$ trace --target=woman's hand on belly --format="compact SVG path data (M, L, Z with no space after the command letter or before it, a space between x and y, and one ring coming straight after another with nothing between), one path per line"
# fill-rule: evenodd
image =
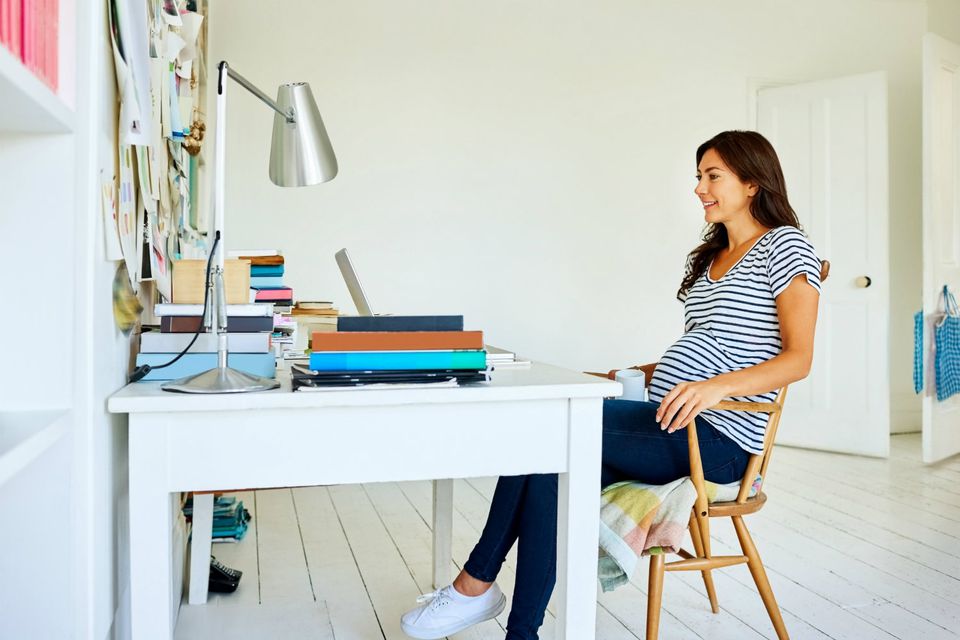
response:
M728 396L726 385L714 377L703 381L683 382L676 385L662 400L656 414L656 419L662 430L666 430L671 433L686 426L698 415L704 410L718 403Z

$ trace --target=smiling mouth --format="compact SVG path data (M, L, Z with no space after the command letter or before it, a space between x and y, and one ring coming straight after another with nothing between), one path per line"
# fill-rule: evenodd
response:
M702 204L705 209L715 205L718 203L715 201L702 201Z

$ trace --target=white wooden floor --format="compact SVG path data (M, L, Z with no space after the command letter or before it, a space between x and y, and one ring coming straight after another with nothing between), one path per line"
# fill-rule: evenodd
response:
M920 461L918 435L894 436L890 460L877 460L778 447L765 489L770 499L764 511L746 519L762 555L792 639L960 639L960 458L926 468ZM227 565L245 571L237 593L213 596L207 606L182 605L176 639L259 638L365 640L406 638L399 629L399 618L430 585L430 483L415 482L261 491L239 494L254 516L247 537L238 544L214 544L214 554ZM746 568L741 566L714 572L722 612L712 615L698 573L666 574L660 638L669 639L739 640L776 637ZM646 566L633 584L598 597L597 639L605 640L644 638ZM485 478L455 483L454 550L457 567L466 558L484 523L495 479ZM499 618L454 636L457 640L503 638L508 609ZM732 526L713 521L713 550L720 553L737 544ZM512 553L498 581L510 599L514 580ZM540 638L553 638L553 616L549 613Z

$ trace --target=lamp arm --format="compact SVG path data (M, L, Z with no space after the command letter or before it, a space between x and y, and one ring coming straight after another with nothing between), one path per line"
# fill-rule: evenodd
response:
M224 79L223 72L225 69L228 76L236 81L242 86L286 119L288 123L292 124L296 122L295 115L292 109L285 111L272 99L248 80L230 67L225 61L220 61L220 72L218 84L218 93L222 93L224 89L223 84Z

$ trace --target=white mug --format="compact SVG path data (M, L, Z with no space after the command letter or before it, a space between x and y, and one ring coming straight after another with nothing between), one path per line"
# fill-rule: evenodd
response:
M647 401L647 395L645 381L645 374L642 370L628 369L618 370L614 378L623 385L623 394L618 398L622 400L641 401Z

